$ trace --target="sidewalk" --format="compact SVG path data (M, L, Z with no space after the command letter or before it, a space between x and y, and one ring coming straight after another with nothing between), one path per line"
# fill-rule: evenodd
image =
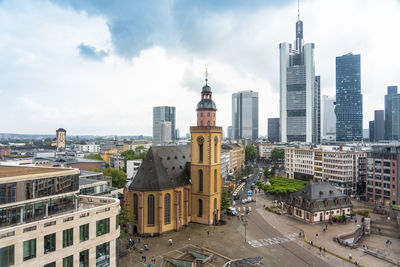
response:
M304 231L307 237L307 240L311 240L314 244L325 248L343 257L348 258L350 252L353 259L364 266L388 266L388 263L369 255L366 255L361 248L353 249L343 247L333 241L333 238L339 235L352 232L358 226L353 222L349 222L346 224L328 224L328 230L325 232L322 231L326 224L311 224L297 220L289 216L281 216L267 211L263 209L263 203L270 205L271 201L267 200L260 194L257 199L257 210L264 218L264 219L276 229L283 234L293 233L295 231L300 232L300 229ZM354 265L330 254L326 253L326 255L321 257L332 265L339 266L354 266ZM312 247L304 242L303 238L299 238L295 241L300 245L318 255L319 255L319 249ZM380 237L377 238L373 235L366 238L366 243L370 243L369 240L373 240L380 239L376 243L378 244L382 242ZM397 249L399 240L393 240L393 244L391 247L394 253ZM380 249L385 250L384 241ZM358 222L360 222L362 218L358 217Z

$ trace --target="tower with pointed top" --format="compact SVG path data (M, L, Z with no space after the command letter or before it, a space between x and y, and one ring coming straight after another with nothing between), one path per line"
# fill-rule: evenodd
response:
M289 43L279 43L280 57L280 138L281 142L291 142L296 141L316 144L320 144L320 77L315 75L314 51L315 43L304 43L303 36L303 23L300 19L300 13L298 7L298 19L296 23L296 38L294 43L294 47Z
M191 169L190 167L192 186L192 195L191 216L193 222L211 225L215 223L220 219L221 191L222 185L220 163L222 133L222 127L216 126L216 106L212 98L212 93L211 88L208 84L208 76L206 71L206 84L202 87L201 95L201 99L197 105L197 126L190 127L191 137Z

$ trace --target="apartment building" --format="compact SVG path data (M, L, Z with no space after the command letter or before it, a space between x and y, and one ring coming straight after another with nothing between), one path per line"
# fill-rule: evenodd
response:
M118 222L118 216L120 208L118 199L90 196L79 196L79 169L8 166L0 166L0 266L37 266L54 267L93 266L117 266L118 254L118 246L117 239L120 233Z
M358 148L337 146L318 146L294 145L286 147L285 152L285 172L287 177L302 180L312 180L316 182L327 182L332 185L345 194L356 194L361 196L365 196L365 184L366 152Z
M228 173L235 173L241 170L243 165L244 165L245 159L245 153L244 146L243 146L239 144L222 144L221 148L222 146L221 158L223 153L229 153L229 157L228 155L224 155L224 157L225 163L228 159L230 161L228 164L229 168Z
M399 189L400 183L399 177L400 169L400 145L380 145L378 146L373 146L368 153L367 188L367 200L381 203L387 205L399 205L400 201L400 193Z

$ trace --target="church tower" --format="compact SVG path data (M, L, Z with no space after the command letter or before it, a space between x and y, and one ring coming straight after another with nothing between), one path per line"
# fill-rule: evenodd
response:
M216 127L216 106L212 98L211 88L208 84L208 76L206 71L206 83L202 89L200 102L197 105L197 126L190 127L191 137L191 169L192 195L191 216L193 222L211 225L215 223L220 219L221 193L222 185L220 165L221 153L222 127Z

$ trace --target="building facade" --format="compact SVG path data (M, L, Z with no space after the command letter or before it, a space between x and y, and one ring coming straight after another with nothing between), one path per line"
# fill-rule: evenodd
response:
M336 134L336 119L335 110L335 99L336 98L325 95L323 97L323 127L322 136L327 139L329 140L333 139L334 141Z
M287 177L302 180L320 182L327 182L339 190L346 195L355 194L358 192L364 192L366 160L366 152L357 149L352 147L332 146L306 146L294 145L285 147L285 172Z
M165 140L170 141L176 141L176 126L175 121L176 123L176 118L175 107L169 106L160 106L158 107L153 107L153 145L159 145L165 143ZM170 133L166 133L168 130Z
M258 138L258 92L250 91L243 91L236 93L232 94L232 134L234 140L243 139L249 139L253 141Z
M280 122L279 118L268 118L268 138L269 142L274 143L280 142L279 128L280 127L279 120Z
M400 182L399 178L400 168L400 146L396 145L383 145L379 146L373 146L371 150L368 154L367 189L367 200L376 202L387 205L400 205L400 199L399 190Z
M222 128L216 125L216 106L212 98L212 91L206 80L206 85L202 88L201 99L197 106L197 126L191 127L191 145L165 146L154 146L149 150L132 182L124 192L124 198L127 208L136 219L131 228L132 232L142 235L148 235L161 234L168 231L177 230L192 222L210 225L218 222L220 218L221 194L222 183L221 176L221 152Z
M352 206L350 198L338 190L334 187L327 183L311 183L304 188L290 195L287 207L287 212L295 218L301 220L311 223L332 221L334 216L348 215L351 214Z
M62 128L58 128L56 132L56 146L58 151L60 151L65 150L66 146L66 130Z
M385 140L385 129L384 110L375 110L374 113L374 142L378 142L384 140Z
M369 121L369 141L371 142L375 142L375 138L374 134L375 130L375 121Z
M11 154L11 147L9 146L4 145L0 144L0 160L5 160L5 157Z
M354 55L350 53L342 56L336 57L336 104L335 108L336 120L336 141L362 141L362 124L363 118L361 86L361 74L360 55Z
M315 144L320 142L320 77L315 75L314 51L315 43L310 43L304 44L303 35L303 23L299 18L296 24L296 39L294 48L290 43L280 43L279 47L280 51L280 140L285 143L295 141L306 142Z
M120 232L117 217L119 213L119 200L110 198L87 196L76 196L79 192L79 170L75 169L28 167L0 166L0 215L0 233L1 241L0 250L1 266L52 266L56 267L67 266L117 266L118 256L118 246L117 242Z
M400 95L398 92L398 86L389 86L387 89L387 94L385 97L385 140L400 140Z

